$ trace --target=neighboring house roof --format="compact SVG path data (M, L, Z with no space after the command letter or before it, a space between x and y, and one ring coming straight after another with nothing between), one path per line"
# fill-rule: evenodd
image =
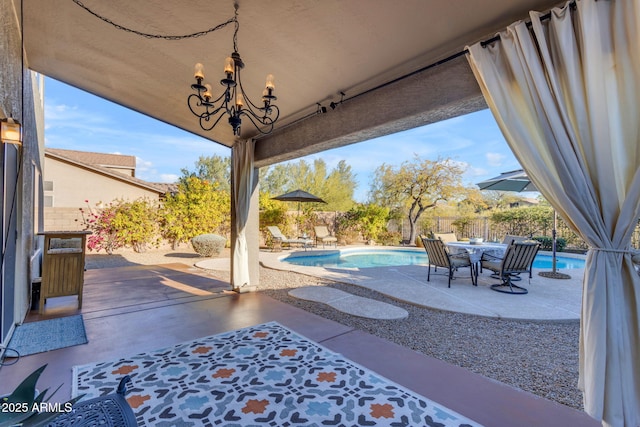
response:
M45 148L45 157L49 157L82 168L92 171L99 174L108 176L113 179L129 183L130 184L156 192L161 195L165 194L166 190L165 184L156 184L152 183L114 171L106 167L94 164L90 164L77 159L78 156L75 158L68 156L68 152L77 153L84 153L77 151ZM123 156L126 157L131 157L135 160L135 156ZM101 153L85 153L92 155Z
M177 183L150 183L152 184L160 189L162 189L165 194L174 194L178 192L178 187L179 187Z
M124 168L135 169L136 165L136 160L135 156L128 155L100 153L61 149L46 148L44 152L49 153L57 154L66 158L90 165L96 165L106 167Z

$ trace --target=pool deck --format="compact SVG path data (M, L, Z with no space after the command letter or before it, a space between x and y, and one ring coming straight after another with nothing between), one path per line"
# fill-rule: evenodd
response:
M535 268L531 279L525 275L518 284L528 289L529 293L525 295L514 295L495 292L489 286L498 282L486 270L478 275L478 286L472 286L466 267L458 272L448 289L446 276L431 274L431 281L427 283L427 267L423 265L345 269L298 266L280 261L291 254L307 256L328 253L320 248L307 251L287 250L280 252L260 251L260 263L265 267L279 270L292 271L307 275L355 285L373 290L397 300L438 310L459 312L486 317L542 321L579 321L581 309L583 269L567 269L561 271L570 275L572 279L550 279L539 276L538 271L548 271ZM198 267L209 269L219 269L226 263L222 260L213 259L199 262ZM362 249L390 249L392 248L363 246Z

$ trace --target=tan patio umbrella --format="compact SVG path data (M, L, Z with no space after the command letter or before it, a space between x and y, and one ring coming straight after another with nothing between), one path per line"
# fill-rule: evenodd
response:
M482 190L507 191L519 192L538 191L534 184L530 180L524 170L521 169L502 173L498 176L476 184ZM555 208L553 211L554 217L552 233L552 271L548 272L539 272L538 274L543 277L559 279L569 279L572 277L567 274L561 273L557 271L556 247L557 239L556 231L557 227L557 214Z

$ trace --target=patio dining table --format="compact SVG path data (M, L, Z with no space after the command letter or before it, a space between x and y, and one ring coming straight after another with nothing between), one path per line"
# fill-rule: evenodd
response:
M463 249L468 252L472 263L477 264L481 260L483 253L487 252L491 255L498 257L502 257L504 254L508 245L500 243L481 243L459 242L448 242L446 244L450 251L454 250L458 252Z

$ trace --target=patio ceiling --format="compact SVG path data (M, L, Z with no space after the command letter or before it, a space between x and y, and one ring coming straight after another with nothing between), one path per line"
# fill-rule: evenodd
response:
M254 1L240 0L238 50L247 66L243 71L243 84L250 97L259 100L267 73L276 75L276 91L281 117L273 134L259 140L256 147L257 166L264 165L372 138L474 111L484 107L484 102L464 56L362 96L352 97L461 51L465 45L489 37L518 19L526 19L529 10L546 10L558 4L558 0L488 0L466 1L436 0L321 0L276 0ZM233 50L233 25L204 36L173 41L146 38L121 30L96 18L71 0L23 0L26 59L30 68L43 74L229 147L234 144L234 137L225 120L210 132L202 131L185 103L193 80L193 64L204 63L206 78L218 92L224 58ZM83 0L84 6L122 26L152 34L181 35L209 29L233 17L233 0L109 0ZM316 111L318 102L327 107L331 101L339 101L341 90L349 101L328 113L300 120ZM248 123L242 129L242 138L255 137L255 131ZM13 0L16 10L20 10L20 0Z

